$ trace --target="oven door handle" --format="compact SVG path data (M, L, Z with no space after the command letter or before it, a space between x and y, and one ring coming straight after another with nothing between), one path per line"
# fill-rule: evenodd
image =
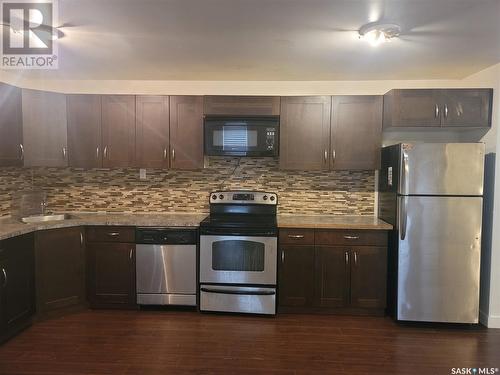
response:
M199 289L203 292L210 293L224 294L235 295L274 295L277 293L274 291L253 291L237 290L217 289L218 288L212 289L203 287Z
M201 231L201 235L208 235L231 236L235 236L242 237L240 236L259 237L276 237L277 235L277 231L261 231L263 232L256 231L252 231L244 232L246 231L239 232L227 230L216 230L204 229Z

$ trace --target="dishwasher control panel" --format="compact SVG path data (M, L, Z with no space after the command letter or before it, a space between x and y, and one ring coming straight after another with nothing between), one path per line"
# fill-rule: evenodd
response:
M192 229L186 228L187 229L173 228L158 228L145 227L141 228L136 228L136 244L183 244L197 244L198 232L196 229Z

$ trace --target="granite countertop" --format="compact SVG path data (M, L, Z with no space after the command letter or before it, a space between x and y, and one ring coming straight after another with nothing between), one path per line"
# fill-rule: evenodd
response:
M56 221L31 224L25 224L12 218L0 219L0 240L40 230L89 225L104 225L178 227L199 227L200 222L209 214L205 213L177 213L158 213L154 214L138 213L70 213L71 218L63 221ZM286 215L278 215L278 228L313 228L336 229L367 229L388 230L393 229L391 225L372 216L347 216L325 215L301 215L290 214Z
M0 240L32 232L40 230L52 229L70 227L85 225L106 225L139 226L184 227L198 227L200 223L209 214L205 213L160 213L156 214L130 213L70 213L71 218L63 221L55 221L32 224L26 224L12 218L8 218L0 219Z
M278 215L278 228L301 228L324 229L354 229L389 230L393 229L393 226L380 219L373 216L353 216L331 215L297 215L292 214L288 215Z

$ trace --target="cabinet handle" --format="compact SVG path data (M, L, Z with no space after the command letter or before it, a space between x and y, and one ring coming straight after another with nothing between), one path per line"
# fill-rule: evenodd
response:
M168 159L167 158L167 148L164 148L163 155L164 160Z
M20 152L20 159L23 160L24 160L24 148L23 144L19 144Z
M104 154L103 155L105 159L107 158L107 154L108 148L106 145L104 149Z
M172 161L175 161L175 148L172 148Z
M80 243L82 247L84 242L83 236L83 232L80 232Z
M435 104L435 118L438 118L439 116L439 105L437 104Z
M62 155L64 160L66 160L67 156L67 151L66 147L62 147Z
M345 264L348 265L349 263L349 254L346 250L345 255Z
M96 158L99 159L99 148L97 145L96 150Z
M113 237L119 236L121 234L118 232L108 232L107 235Z
M357 265L358 261L358 256L356 251L354 251L354 264Z
M5 269L6 268L2 268L2 272L4 277L4 281L2 287L3 288L7 286L8 276L7 278L7 273Z
M303 239L304 237L304 235L288 235L288 238L295 239Z
M324 162L327 163L328 159L328 152L326 149L324 152Z
M332 150L332 164L334 164L336 159L336 150L334 150L336 149Z
M133 254L133 249L130 249L129 258L131 260L132 260Z
M448 116L448 108L447 104L445 104L444 109L444 117L447 118Z
M344 239L350 240L354 240L359 239L359 236L346 235L345 234Z
M281 263L284 264L285 262L285 253L282 249L281 254Z

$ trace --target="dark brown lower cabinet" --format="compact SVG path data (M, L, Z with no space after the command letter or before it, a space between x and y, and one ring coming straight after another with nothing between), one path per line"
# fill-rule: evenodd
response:
M314 305L320 307L346 307L349 303L349 280L350 272L348 260L349 254L349 249L341 247L329 247L323 246L315 248L315 290Z
M129 243L101 242L87 243L88 281L88 297L91 308L136 308L135 262L135 244Z
M351 250L351 297L350 305L356 308L383 309L386 307L387 281L387 247L374 247L366 246L356 248Z
M283 312L306 312L343 313L373 315L382 315L386 307L387 269L387 246L380 246L387 243L387 233L376 231L335 231L315 230L314 235L308 239L306 245L280 245L279 288L279 310ZM295 234L305 230L297 230L293 233L283 229L280 233L280 242L289 242L288 237L298 238L306 243L306 234ZM363 245L348 245L349 240Z
M34 245L33 234L29 234L0 241L0 342L9 338L30 324L32 317L35 312L35 294L34 271Z
M309 306L313 300L314 284L313 286L314 276L314 246L303 246L287 245L280 248L279 290L279 305L290 307L302 307Z
M86 303L85 294L85 253L83 228L77 227L40 231L35 234L35 258L37 302L37 317L53 316L73 309L84 307Z

